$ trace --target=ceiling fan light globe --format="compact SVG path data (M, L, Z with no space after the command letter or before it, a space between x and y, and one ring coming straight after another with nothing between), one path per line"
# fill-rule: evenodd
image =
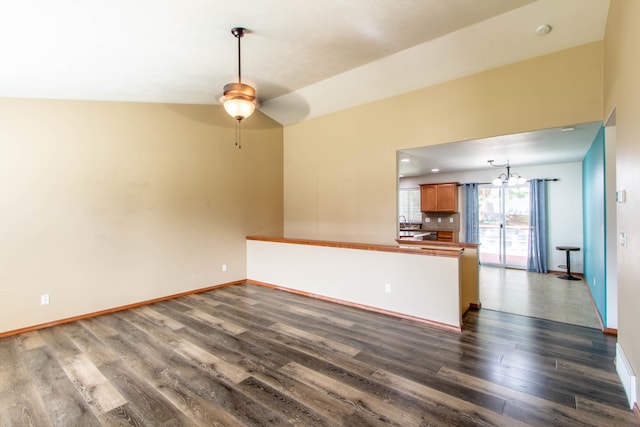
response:
M226 111L229 115L237 120L242 120L252 115L256 107L256 102L255 89L247 84L239 83L229 83L224 86L224 94L221 100Z
M503 184L502 179L498 177L499 178L495 178L492 182L493 185L496 186L501 186Z
M232 117L239 121L247 118L252 115L255 110L255 104L252 102L244 99L238 98L234 99L233 98L229 99L225 99L223 103L226 112Z
M522 185L526 183L527 180L523 177L519 177L517 183L519 184L517 185Z

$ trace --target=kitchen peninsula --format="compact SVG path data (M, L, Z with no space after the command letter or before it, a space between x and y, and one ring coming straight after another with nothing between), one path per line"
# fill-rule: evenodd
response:
M469 257L477 256L477 249L463 244L441 243L432 246L386 245L325 241L276 237L248 236L247 241L247 281L253 283L425 323L442 328L459 332L462 327L462 316L470 306L479 306L477 275L477 266L470 268Z

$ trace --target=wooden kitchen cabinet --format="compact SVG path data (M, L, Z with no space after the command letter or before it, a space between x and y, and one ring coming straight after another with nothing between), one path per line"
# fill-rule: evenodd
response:
M437 189L436 185L421 185L421 212L437 212Z
M438 231L437 234L437 239L438 241L449 242L457 242L458 240L458 232L456 231Z
M425 184L421 185L421 212L439 212L454 213L458 211L457 183L442 183L440 184Z

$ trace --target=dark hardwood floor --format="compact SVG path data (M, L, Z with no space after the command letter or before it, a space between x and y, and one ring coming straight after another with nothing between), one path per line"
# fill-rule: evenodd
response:
M617 426L636 425L614 368L615 339L592 329L486 310L470 312L465 319L465 331L459 335L403 320L252 285L238 285L6 338L0 341L0 425L5 426L183 426L298 425L369 426L384 425L525 426Z

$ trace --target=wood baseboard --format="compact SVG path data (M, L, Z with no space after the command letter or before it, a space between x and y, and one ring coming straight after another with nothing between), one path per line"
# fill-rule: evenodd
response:
M135 308L188 295L200 293L235 285L243 283L248 283L292 293L308 297L335 303L365 310L420 323L439 329L457 333L461 333L462 329L453 325L446 324L427 319L356 303L297 290L254 280L240 280L231 282L157 298L89 313L8 331L0 333L0 338L2 338L73 322L102 315ZM471 308L480 308L480 304L471 304Z
M476 303L471 302L469 305L466 309L462 314L462 320L466 316L469 311L477 311L481 308L481 304L480 302Z
M62 319L5 332L0 333L0 338L2 338L46 328L98 316L135 308L146 305L168 300L184 296L208 291L239 284L246 282L244 280L236 281L194 290L157 298L140 302L107 309Z
M610 328L606 327L595 302L591 293L590 289L588 289L588 293L592 306L593 310L595 311L597 319L600 325L602 332L606 335L617 336L617 328ZM584 278L587 288L590 286Z
M438 329L460 334L463 330L459 327L418 317L396 312L375 307L351 302L343 300L302 291L263 282L248 279L246 282L256 285L279 290L303 296L326 301L346 306L352 307L385 315L421 323Z

